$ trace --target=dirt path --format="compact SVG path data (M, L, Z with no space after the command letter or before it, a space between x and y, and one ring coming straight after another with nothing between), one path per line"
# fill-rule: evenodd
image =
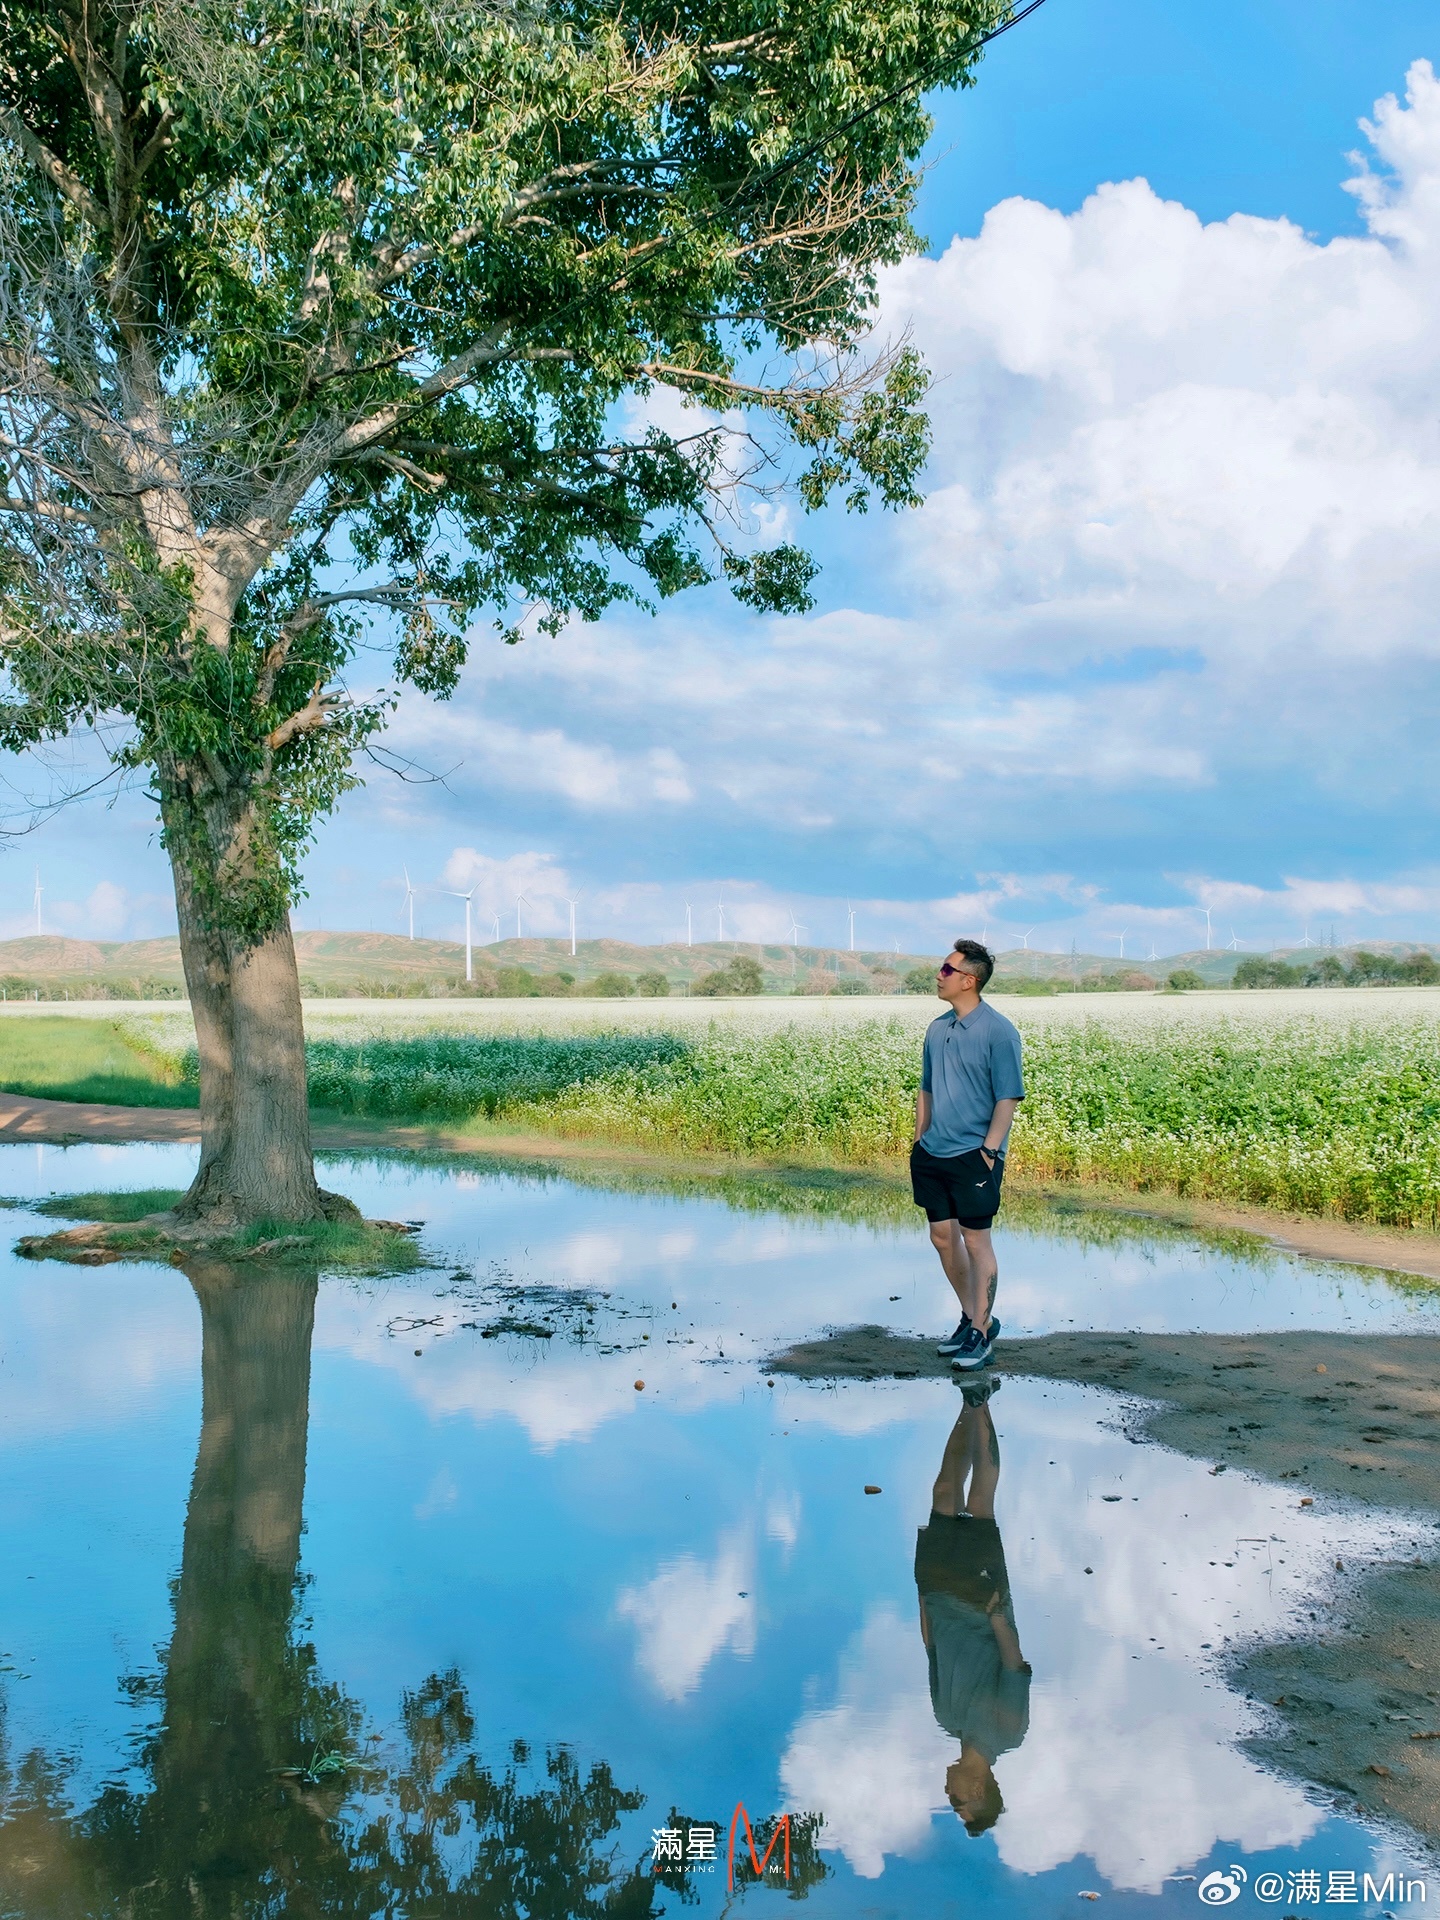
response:
M1348 1500L1416 1512L1440 1525L1440 1343L1435 1336L1340 1336L1310 1332L1236 1336L1068 1333L1027 1340L1001 1340L995 1352L998 1372L1105 1387L1149 1402L1124 1413L1125 1432L1215 1463L1293 1485L1296 1502ZM1440 1740L1414 1740L1415 1732L1440 1732L1440 1538L1432 1558L1342 1574L1337 1610L1316 1637L1256 1649L1230 1672L1231 1683L1277 1705L1277 1729L1249 1743L1257 1756L1345 1797L1345 1803L1398 1819L1440 1844ZM774 1358L774 1371L813 1380L950 1375L931 1342L863 1326L802 1343Z

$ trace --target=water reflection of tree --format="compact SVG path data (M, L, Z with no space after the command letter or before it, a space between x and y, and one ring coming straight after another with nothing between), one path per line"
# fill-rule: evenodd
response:
M606 1844L643 1796L619 1790L603 1762L585 1770L563 1749L537 1764L520 1744L497 1770L473 1752L473 1722L458 1674L433 1676L403 1701L404 1756L392 1765L368 1758L359 1709L322 1676L297 1611L315 1275L252 1274L200 1260L186 1265L203 1315L203 1426L187 1515L172 1637L158 1681L134 1689L159 1696L160 1720L139 1753L138 1784L107 1784L87 1807L75 1804L64 1754L29 1753L11 1767L0 1744L0 1916L39 1920L306 1920L308 1916L449 1915L499 1920L639 1920L653 1913L656 1886L644 1863L620 1869ZM327 1751L345 1758L344 1779L310 1785L285 1773Z

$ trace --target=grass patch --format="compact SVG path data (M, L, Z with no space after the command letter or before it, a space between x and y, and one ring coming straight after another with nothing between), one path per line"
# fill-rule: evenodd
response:
M205 1249L207 1256L259 1261L372 1275L411 1271L425 1262L413 1235L378 1222L320 1222L309 1223L257 1222L231 1236L210 1242Z
M119 1022L66 1017L18 1016L0 1019L0 1090L37 1098L155 1107L194 1107L199 1099L196 1085L186 1080L179 1064L159 1051L148 1049L124 1031Z
M78 1221L132 1224L156 1213L167 1212L182 1199L182 1190L153 1189L116 1192L99 1192L54 1196L33 1204L32 1210L47 1217Z

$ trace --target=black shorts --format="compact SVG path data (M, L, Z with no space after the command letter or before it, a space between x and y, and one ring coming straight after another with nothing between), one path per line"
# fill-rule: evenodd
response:
M995 1520L968 1515L948 1516L932 1512L928 1524L918 1530L914 1572L920 1594L947 1593L984 1612L1008 1600L1010 1588L1001 1538Z
M933 1223L953 1218L964 1228L976 1230L989 1228L999 1209L1004 1162L998 1155L992 1169L978 1148L956 1156L937 1157L917 1142L911 1148L910 1167L914 1201Z

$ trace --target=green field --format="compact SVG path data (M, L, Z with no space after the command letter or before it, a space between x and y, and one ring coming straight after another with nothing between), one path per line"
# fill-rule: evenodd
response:
M1384 1019L1372 999L1364 1019L1299 1015L1293 998L1263 1019L1252 1002L1239 1019L1179 1011L1158 1019L1025 1017L1029 1096L1012 1138L1011 1172L1027 1178L1258 1205L1377 1224L1440 1227L1440 1022L1400 1004ZM749 1008L708 1020L523 1032L497 1033L434 1020L402 1031L393 1021L352 1017L324 1024L310 1039L311 1100L319 1110L374 1118L585 1139L670 1154L725 1154L832 1167L894 1166L908 1148L925 1002L898 1017L773 1019ZM194 1054L184 1022L156 1015L122 1024L31 1017L0 1021L0 1086L54 1097L171 1105L194 1101Z
M114 1021L38 1015L9 1017L0 1022L0 1090L34 1097L145 1106L195 1106L198 1102L198 1089L184 1078L177 1063L140 1043Z

